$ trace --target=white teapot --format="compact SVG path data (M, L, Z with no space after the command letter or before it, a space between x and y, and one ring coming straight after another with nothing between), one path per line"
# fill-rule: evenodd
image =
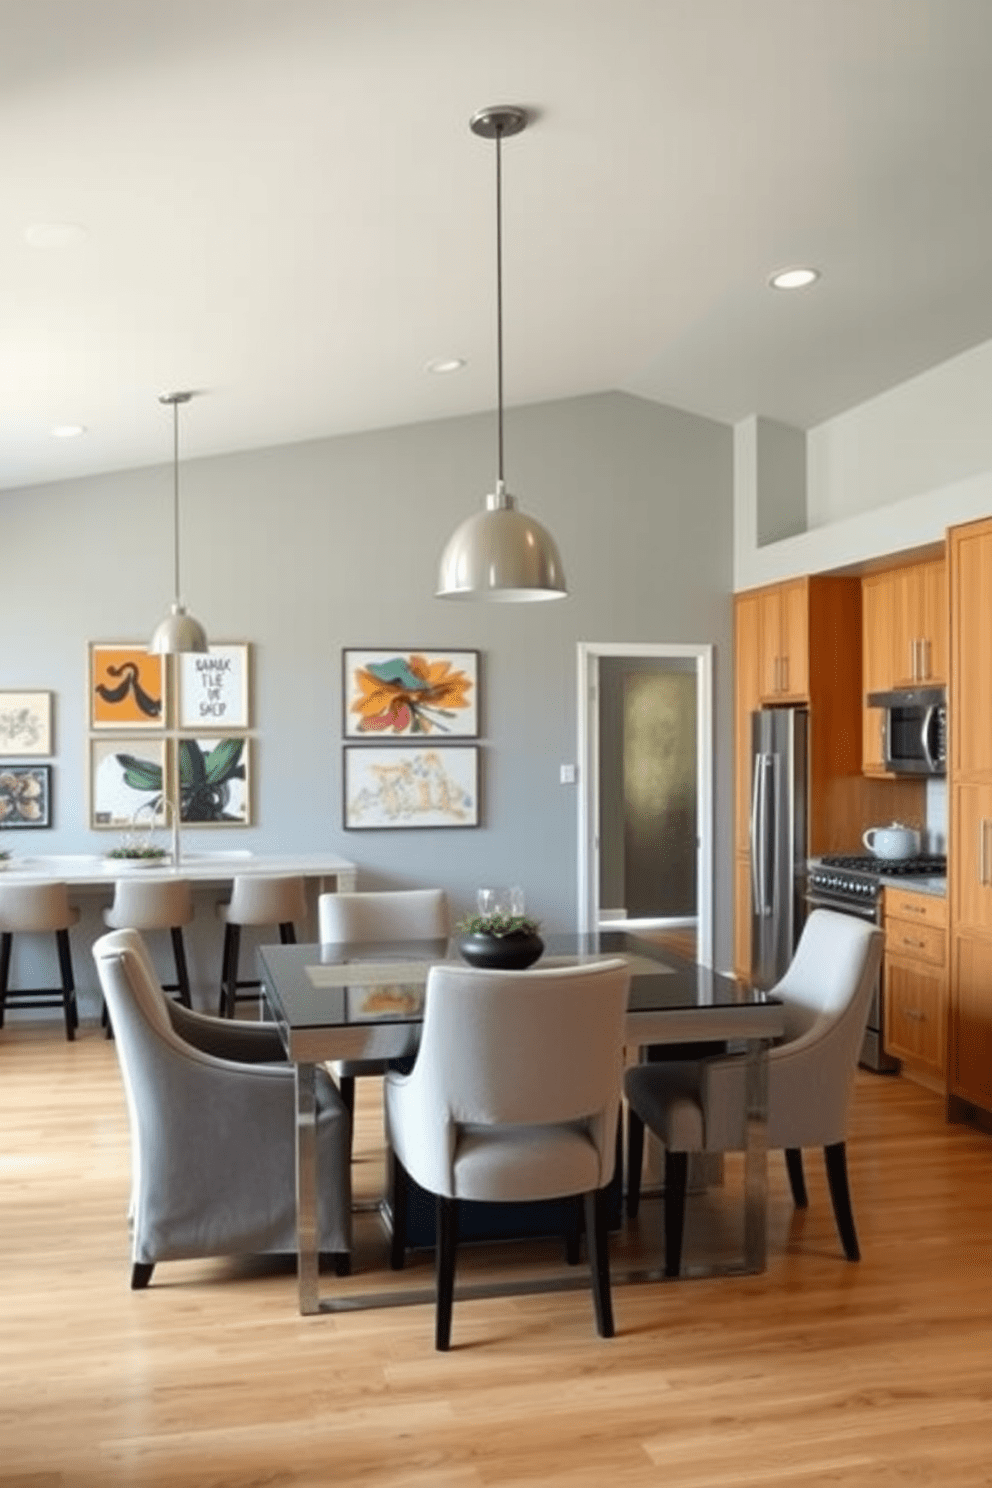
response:
M918 855L920 851L920 831L894 821L890 826L869 828L863 835L863 844L875 857L885 860L904 860Z

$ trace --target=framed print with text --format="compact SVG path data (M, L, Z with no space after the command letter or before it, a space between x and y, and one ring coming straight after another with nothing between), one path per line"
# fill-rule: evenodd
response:
M0 692L0 756L46 756L52 753L51 736L52 694L48 691L26 691L4 690Z
M343 827L348 830L441 828L471 828L479 825L478 747L344 747L343 790Z
M209 652L181 654L177 658L178 680L178 728L183 729L247 729L249 725L249 645L243 644L226 644L209 645Z
M474 650L343 649L343 731L346 738L417 739L429 734L435 743L450 739L479 737L478 685L479 652Z
M91 643L89 650L89 720L91 729L163 729L166 721L166 669L163 656L148 652L144 646L126 643Z

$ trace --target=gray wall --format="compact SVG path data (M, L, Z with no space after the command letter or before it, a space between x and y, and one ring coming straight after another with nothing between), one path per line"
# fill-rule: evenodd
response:
M506 427L508 486L559 540L571 593L565 602L517 607L442 602L433 597L438 553L455 525L482 504L494 480L495 418L490 414L183 463L183 595L214 641L251 641L254 651L255 822L253 829L185 829L184 842L193 850L249 848L257 852L331 850L358 862L361 887L441 884L461 911L481 883L523 883L529 906L548 929L570 928L576 917L576 790L558 784L559 765L576 757L576 642L581 641L712 642L716 649L717 965L730 962L732 432L725 426L629 396L608 394L509 410ZM167 465L9 493L2 497L7 541L0 605L4 634L0 686L48 688L56 694L53 830L2 834L15 853L104 852L117 838L88 830L85 780L87 642L146 639L171 599L171 476ZM344 832L341 825L341 647L395 646L479 648L481 656L482 826L479 830Z

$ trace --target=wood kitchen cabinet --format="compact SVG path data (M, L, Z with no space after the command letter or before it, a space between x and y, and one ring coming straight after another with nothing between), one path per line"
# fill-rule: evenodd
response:
M945 1090L948 1010L947 907L945 898L888 887L884 899L885 949L883 990L886 1051L903 1061L904 1072L933 1088Z
M951 608L949 720L950 752L949 824L950 836L950 1010L948 1071L952 1113L968 1114L968 1106L992 1114L992 637L988 619L992 582L992 519L950 529L948 555Z
M942 557L865 576L862 581L863 638L862 647L862 669L865 698L863 728L863 768L867 774L884 773L882 739L883 712L867 707L869 693L903 687L942 685L948 676L948 593L946 560Z
M769 705L807 702L809 687L809 581L804 577L758 591L759 660L759 684L761 700Z

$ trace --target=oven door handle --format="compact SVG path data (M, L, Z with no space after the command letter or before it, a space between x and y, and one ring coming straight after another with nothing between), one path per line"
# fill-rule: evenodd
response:
M806 905L810 910L819 908L828 909L876 924L880 923L880 904L856 903L808 892L804 897Z

